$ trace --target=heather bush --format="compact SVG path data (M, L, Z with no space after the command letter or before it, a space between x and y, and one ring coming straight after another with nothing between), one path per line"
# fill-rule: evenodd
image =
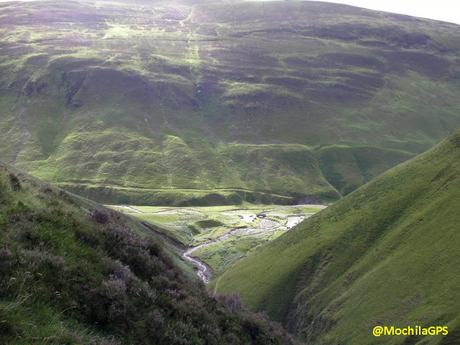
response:
M162 313L160 309L155 309L147 314L146 323L148 331L149 334L153 337L157 335L165 324L165 318Z
M12 190L16 192L20 191L21 189L21 184L19 179L15 174L11 173L9 175L9 179L11 187Z
M124 264L118 260L107 260L106 264L108 273L112 276L125 282L129 282L130 280L134 278L134 275L130 269L130 267Z
M126 283L122 280L112 276L108 280L104 281L99 289L99 302L103 310L103 314L100 315L100 319L101 323L109 323L113 326L114 325L121 327L124 325L126 317L127 306L128 300Z
M225 306L229 312L233 313L237 313L241 311L242 309L242 305L240 297L238 294L220 294L215 296L215 298Z
M285 335L274 338L267 335L270 330L260 318L252 319L242 310L238 295L220 296L215 300L208 295L202 284L189 280L174 263L169 254L162 250L162 246L152 237L136 231L136 225L117 213L100 208L88 211L83 210L78 201L65 192L54 193L52 189L44 188L40 189L39 185L27 184L18 178L21 191L20 195L33 188L37 188L36 195L30 196L33 202L27 199L14 200L0 188L0 198L4 195L5 202L0 203L0 244L0 335L13 340L25 333L34 332L34 328L20 326L24 324L38 325L41 321L50 323L56 328L49 328L48 344L125 345L129 344L156 345L176 345L279 344ZM11 299L15 312L5 312L2 302ZM0 173L0 184L10 178ZM51 319L35 317L37 315L54 315Z
M118 340L112 337L113 338L107 339L101 339L93 340L87 345L122 345L122 343Z
M99 210L94 210L91 216L94 221L100 224L105 224L109 221L109 217L107 213L103 211Z
M92 248L97 248L101 245L101 241L99 236L94 231L90 231L85 227L81 227L77 226L76 228L75 226L75 238L80 242L85 245L89 246Z
M15 262L16 261L10 249L6 247L2 247L4 248L0 248L0 297L6 295L7 291L14 268Z
M1 261L0 269L5 268L5 265L11 260L13 256L11 250L7 247L1 247L0 250L0 263Z
M22 266L26 266L32 271L38 271L42 273L42 275L45 273L55 275L61 272L64 268L65 262L63 257L54 255L46 251L34 250L21 250L19 258L19 262Z

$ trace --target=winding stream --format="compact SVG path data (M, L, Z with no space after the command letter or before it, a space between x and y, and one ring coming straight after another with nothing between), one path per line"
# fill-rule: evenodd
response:
M252 228L242 227L234 228L222 235L214 239L205 242L197 246L188 248L182 255L184 259L192 264L196 269L198 277L202 280L204 284L208 284L212 278L212 269L205 263L199 259L191 255L198 250L227 239L234 235L249 235L261 232L265 232L269 231L274 233L277 229L284 228L286 232L302 221L303 221L307 216L287 216L286 226L279 223L271 221L265 222L261 221L261 225L266 224L258 228Z

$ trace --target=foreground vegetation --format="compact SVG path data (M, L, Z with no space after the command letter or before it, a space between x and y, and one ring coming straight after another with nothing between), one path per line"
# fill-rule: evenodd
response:
M342 5L305 1L238 2L214 1L199 2L186 0L145 2L79 1L1 2L0 10L0 157L40 178L59 183L62 187L105 203L178 206L232 204L244 202L289 204L308 201L330 201L338 199L387 169L430 147L460 122L459 73L460 28L456 25L360 9Z
M63 345L182 344L292 344L291 340L277 327L270 324L261 317L244 311L235 296L220 296L218 300L209 297L203 286L195 279L190 267L186 266L169 247L157 239L138 223L120 214L37 181L1 165L0 170L0 343L12 345L50 344Z
M460 219L460 132L457 131L433 149L408 162L394 168L327 209L308 219L292 230L238 262L217 279L214 286L217 292L235 291L240 293L243 301L254 310L263 310L298 334L309 344L456 344L460 342L460 297L459 293L460 237L458 226ZM449 335L444 337L388 337L374 338L371 331L376 324L395 327L445 325L449 327Z

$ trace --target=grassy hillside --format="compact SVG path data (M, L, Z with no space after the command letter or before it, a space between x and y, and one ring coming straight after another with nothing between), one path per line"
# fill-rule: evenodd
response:
M304 338L308 344L457 344L460 340L460 297L459 293L460 235L458 231L460 199L460 130L429 151L396 167L349 195L339 202L305 221L292 230L236 264L214 283L218 292L232 291L240 293L244 302L255 310L264 310ZM446 337L417 338L393 337L372 338L372 327L380 324L390 326L423 325L448 325L450 334Z
M460 124L459 77L460 28L456 25L318 2L273 1L269 2L124 1L94 2L80 0L0 3L0 158L39 177L102 201L173 205L229 203L248 201L291 203L306 200L335 200L388 168L429 147L446 135L449 129Z
M0 343L11 345L52 344L67 345L201 344L293 344L283 332L260 317L243 311L235 297L221 296L218 301L208 296L203 286L186 274L185 266L170 248L158 241L142 227L124 216L25 176L0 165Z

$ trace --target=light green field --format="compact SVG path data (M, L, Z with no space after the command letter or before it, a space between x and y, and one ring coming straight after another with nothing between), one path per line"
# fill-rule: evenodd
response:
M114 205L109 207L138 219L158 226L164 233L189 247L197 247L192 255L209 265L213 270L215 276L219 275L235 262L244 257L255 248L260 245L276 238L302 220L316 213L326 206L320 205L307 205L285 206L245 204L234 206L191 207L183 207L179 208L169 207Z

